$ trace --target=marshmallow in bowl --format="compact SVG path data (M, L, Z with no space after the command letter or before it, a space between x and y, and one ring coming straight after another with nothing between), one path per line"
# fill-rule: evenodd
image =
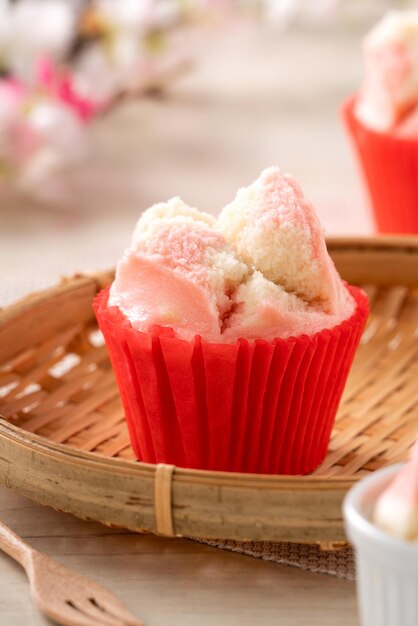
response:
M131 245L118 265L109 296L109 306L118 306L135 328L146 332L154 325L172 328L177 337L188 340L199 334L206 341L232 343L241 338L271 340L275 338L314 333L325 328L331 328L350 316L354 310L354 301L339 276L327 252L323 232L313 209L292 177L273 167L264 171L258 180L247 188L239 190L235 200L224 209L217 220L207 214L187 206L178 198L153 206L142 215L135 229Z
M377 131L397 130L401 135L418 136L418 124L411 125L410 115L416 110L418 103L418 11L394 11L387 14L372 30L365 39L363 47L365 75L363 85L356 104L356 115L363 124Z
M411 452L410 457L407 463L399 472L395 478L381 495L376 504L373 516L373 520L376 525L396 538L416 543L418 543L418 441Z

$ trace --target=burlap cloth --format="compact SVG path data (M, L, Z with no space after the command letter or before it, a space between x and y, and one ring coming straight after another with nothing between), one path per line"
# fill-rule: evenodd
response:
M204 540L192 538L193 540L218 548L289 566L295 567L312 572L332 575L349 580L355 580L355 563L354 552L350 546L346 546L332 550L325 550L316 544L302 544L278 542L262 542L254 541L238 542L231 540Z

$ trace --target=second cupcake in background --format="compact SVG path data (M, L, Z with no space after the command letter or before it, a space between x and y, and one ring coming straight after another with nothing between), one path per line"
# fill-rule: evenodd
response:
M364 81L359 93L345 104L343 111L345 120L356 149L369 193L377 227L382 233L418 233L418 15L418 11L390 12L366 37L363 45L364 59Z
M269 168L250 187L240 190L232 203L223 209L218 219L189 207L177 198L147 210L137 224L131 244L117 267L114 283L96 298L95 310L107 344L124 405L133 449L138 459L152 463L165 462L184 467L245 472L301 474L313 471L325 457L338 404L368 313L367 299L360 289L343 284L327 252L322 230L314 211L294 179L275 168Z

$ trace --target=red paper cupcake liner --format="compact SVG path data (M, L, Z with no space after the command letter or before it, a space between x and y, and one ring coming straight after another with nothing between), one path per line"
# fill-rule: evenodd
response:
M206 342L198 336L191 342L176 338L172 330L155 327L146 333L135 330L118 308L107 306L108 289L102 291L95 300L94 307L100 327L104 335L121 394L133 449L138 460L153 463L163 462L183 467L228 471L283 474L304 474L313 471L325 457L335 416L345 383L368 313L367 298L361 290L350 285L349 289L357 304L354 314L337 326L313 334L271 341L239 339L235 344L218 344Z
M414 139L400 138L393 134L376 132L363 125L357 118L354 111L355 105L355 97L351 97L343 106L342 113L347 129L353 141L370 197L376 224L379 231L383 233L418 233L418 140Z

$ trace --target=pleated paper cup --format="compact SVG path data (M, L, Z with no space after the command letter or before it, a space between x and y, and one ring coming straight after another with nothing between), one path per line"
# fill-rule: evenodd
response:
M355 114L355 106L356 98L352 97L343 105L342 112L345 123L354 145L369 194L377 228L380 232L394 234L418 233L418 140L398 137L394 134L377 132L363 125L357 118Z
M314 334L270 341L239 339L235 344L218 344L205 341L197 335L192 342L176 338L172 329L154 327L147 333L134 328L118 308L108 306L108 289L102 291L96 298L94 306L99 325L104 335L123 403L133 449L138 460L153 463L167 463L189 468L276 474L304 474L313 471L325 457L335 416L345 383L368 313L367 297L359 288L348 287L358 305L352 316L335 327Z
M378 497L395 477L402 465L397 465L384 468L359 481L348 493L344 502L344 515L348 539L353 543L356 554L358 599L362 626L416 626L418 622L418 549L417 545L394 538L374 525L371 520Z

